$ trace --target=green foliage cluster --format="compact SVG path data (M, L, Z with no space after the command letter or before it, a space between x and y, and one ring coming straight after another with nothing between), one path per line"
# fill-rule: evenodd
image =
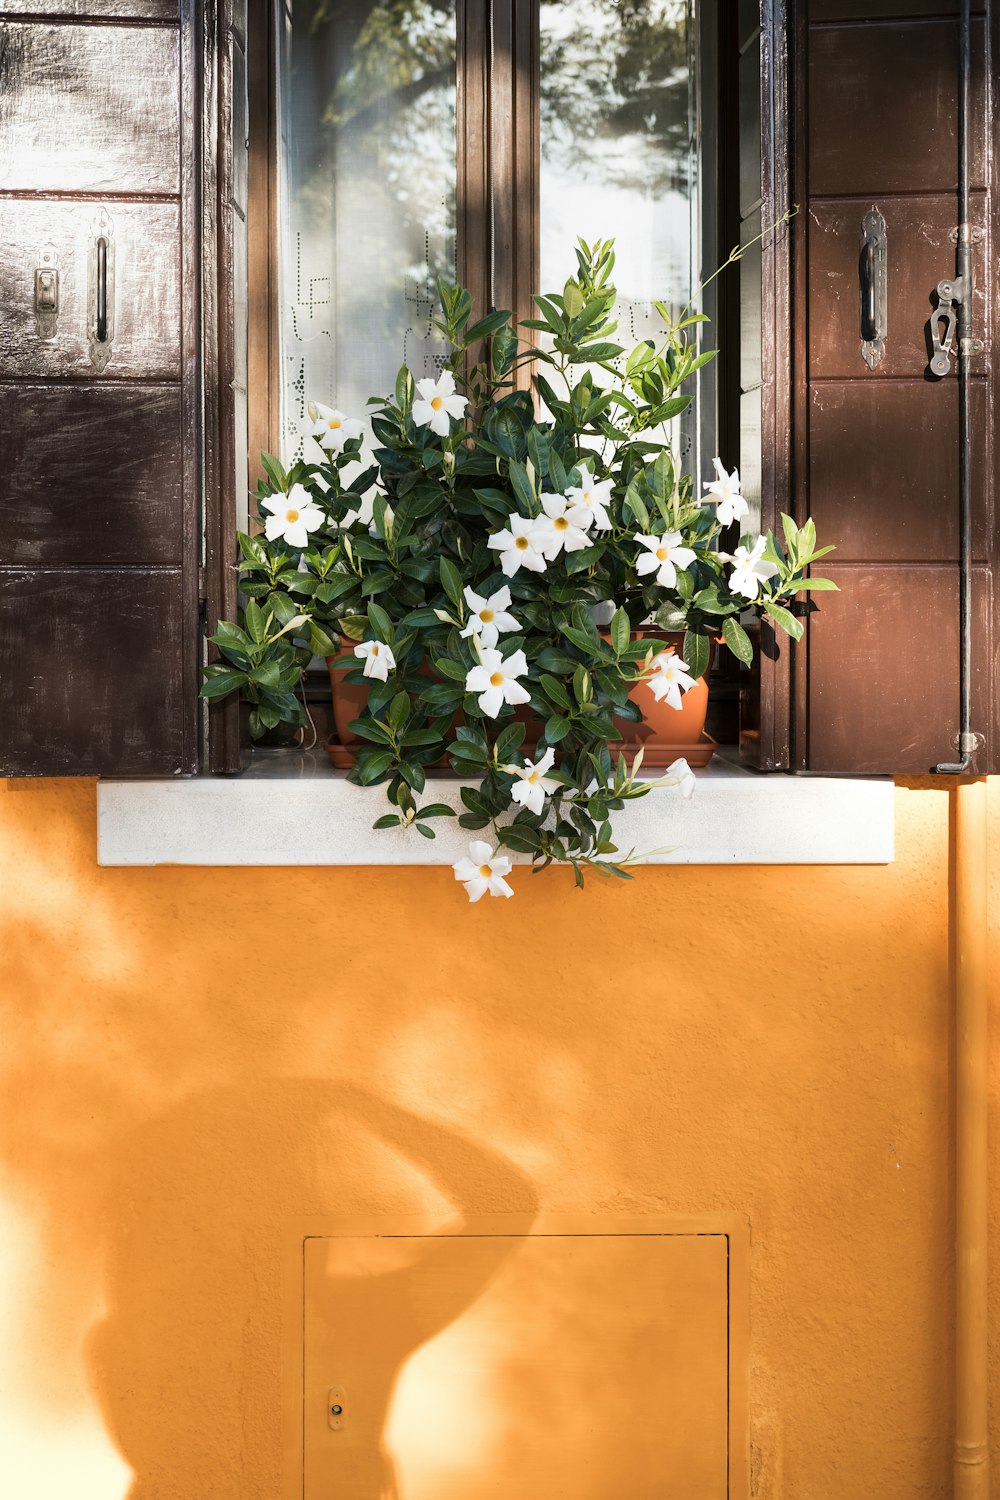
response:
M305 548L241 534L243 623L221 623L212 638L222 659L207 668L204 695L215 699L238 689L251 704L251 734L302 718L294 690L312 653L332 657L349 682L368 684L367 706L352 727L365 744L350 779L383 786L391 808L374 826L414 825L428 838L444 805L422 805L428 768L442 763L478 785L462 788L464 828L490 829L497 844L530 854L539 868L554 860L625 877L628 860L613 843L612 816L648 789L616 751L622 723L642 717L629 694L672 633L683 633L683 658L695 679L707 670L711 640L719 639L747 665L753 648L739 617L751 607L797 638L803 625L789 605L800 591L833 586L806 573L829 548L817 548L814 526L785 520L782 539L767 535L765 556L776 569L752 604L729 589L729 557L717 547L722 527L675 460L663 427L692 400L681 388L712 355L697 348L698 315L675 318L659 303L664 335L627 350L614 341L613 245L580 242L576 272L559 292L536 297L538 345L524 343L505 310L475 320L468 291L441 282L441 331L453 349L447 366L468 403L465 421L451 419L446 436L415 422L412 373L401 368L392 396L371 401L375 450L366 465L360 438L286 472L268 456L258 501L300 485L325 518ZM556 556L542 571L504 575L488 540L518 517L539 517L543 495L562 495L588 478L610 482L609 530L590 532L590 546ZM476 636L462 634L470 615L465 589L486 598L507 583L519 631L499 637L504 659L523 649L530 706L487 716L465 680L481 660ZM526 743L554 750L557 790L539 815L524 807L511 818L512 772ZM637 535L677 534L695 557L668 588L637 572ZM368 640L388 645L396 662L386 681L365 678L352 644ZM613 613L606 630L595 625L596 606Z

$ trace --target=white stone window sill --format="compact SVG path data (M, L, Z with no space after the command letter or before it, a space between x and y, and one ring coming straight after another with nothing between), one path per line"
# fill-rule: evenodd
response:
M484 836L461 829L455 819L434 819L435 840L424 839L414 830L372 830L372 822L388 808L377 790L350 785L321 752L258 751L242 776L134 781L104 780L98 786L98 863L104 866L258 866L449 865L466 853L469 839ZM893 786L891 778L836 778L754 774L718 753L711 765L698 772L694 797L686 802L675 788L657 788L615 816L616 842L621 850L652 851L648 863L687 865L789 864L884 864L894 859ZM460 780L431 776L422 800L444 802L461 811Z

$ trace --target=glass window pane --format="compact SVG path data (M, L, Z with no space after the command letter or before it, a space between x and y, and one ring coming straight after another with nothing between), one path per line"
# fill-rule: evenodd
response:
M540 67L541 71L540 270L542 290L558 289L575 267L575 240L616 239L615 279L619 290L619 342L627 346L663 332L653 300L665 301L676 314L687 304L699 278L697 176L698 144L697 52L693 0L541 0ZM689 464L697 459L692 450L693 415L675 437Z
M278 44L280 356L280 449L285 462L311 452L306 405L312 399L364 419L366 398L391 391L397 369L405 359L417 377L436 370L444 347L432 328L438 274L455 275L456 118L455 114L456 0L286 0L280 10Z

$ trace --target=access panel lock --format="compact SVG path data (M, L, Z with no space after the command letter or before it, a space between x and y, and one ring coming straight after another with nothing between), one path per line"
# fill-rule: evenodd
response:
M327 1400L327 1418L328 1424L332 1430L337 1431L342 1430L346 1420L345 1409L345 1396L342 1388L332 1388L328 1391Z

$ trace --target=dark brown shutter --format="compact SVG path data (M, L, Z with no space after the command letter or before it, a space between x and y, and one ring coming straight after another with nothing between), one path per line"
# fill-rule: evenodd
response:
M200 238L196 216L199 137L197 44L193 0L111 0L2 0L0 7L0 681L0 775L193 773L198 763L199 339Z
M756 267L745 265L744 465L762 454L761 521L777 529L780 510L814 518L822 538L839 549L821 568L843 592L817 594L798 647L765 631L758 692L747 692L745 751L756 765L826 772L924 773L940 762L956 760L959 723L959 470L957 377L930 378L928 322L938 281L956 275L959 31L956 0L793 0L764 0L760 88L741 96L744 174L754 176L752 115L761 99L763 222L774 222L793 201L800 212L763 253L762 337L756 341ZM972 255L977 288L974 331L986 346L970 367L974 517L972 729L984 738L972 769L994 771L997 754L991 627L996 542L991 464L994 381L989 372L989 300L996 196L987 177L987 90L991 47L986 7L978 0L972 26L971 224L982 233ZM872 369L861 355L859 262L864 216L874 206L886 220L887 330L883 357ZM762 350L760 417L751 398L754 348Z

